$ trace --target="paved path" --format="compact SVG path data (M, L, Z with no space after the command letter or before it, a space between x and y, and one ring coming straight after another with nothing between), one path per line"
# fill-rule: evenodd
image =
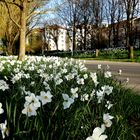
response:
M86 67L90 70L94 70L93 71L97 69L98 64L101 64L103 69L104 68L108 67L107 66L107 65L111 68L109 69L113 74L118 75L118 72L121 68L122 72L121 76L119 76L117 77L123 81L125 81L128 77L129 79L128 87L129 87L135 90L136 92L137 90L139 95L140 93L140 63L123 62L118 62L102 61L90 60L86 60L85 63Z

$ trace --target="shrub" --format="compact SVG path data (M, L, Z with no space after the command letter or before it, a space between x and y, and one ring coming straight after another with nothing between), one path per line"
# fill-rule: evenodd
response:
M116 59L123 59L128 58L128 51L127 50L119 49L106 49L108 50L103 50L100 52L100 56L105 58Z

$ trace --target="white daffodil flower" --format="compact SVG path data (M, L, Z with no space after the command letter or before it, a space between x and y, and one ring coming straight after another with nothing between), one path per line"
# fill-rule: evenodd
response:
M110 69L110 66L108 65L105 67L108 69Z
M64 80L60 78L54 81L57 81L55 83L56 85L60 85L63 81Z
M105 85L101 87L102 90L105 94L110 95L112 93L113 89L113 87L108 85Z
M114 117L110 115L109 114L109 113L105 114L103 116L103 121L105 126L107 127L111 127L112 123L112 121L111 121Z
M66 81L68 81L72 79L74 79L74 74L70 73L64 77L68 80Z
M77 84L82 85L84 85L84 79L82 78L77 78Z
M71 88L71 91L73 98L78 98L78 92L77 94L78 88L78 87L74 88Z
M29 65L28 70L33 71L35 70L35 68L32 64L32 66L30 66Z
M53 66L51 63L49 66L50 70Z
M64 109L66 109L70 107L70 106L74 101L74 99L69 97L67 94L62 94L62 96L64 100L63 105Z
M12 79L11 80L13 84L15 83L22 78L23 74L24 73L20 72L16 74L12 77Z
M86 137L86 140L103 140L107 139L107 135L105 135L103 134L105 130L105 128L103 124L100 129L100 127L96 127L93 131L93 133L91 137L90 135L87 139Z
M24 73L22 77L27 79L31 78L30 77L29 73L25 74Z
M102 99L103 101L104 96L104 92L100 90L96 92L97 97L98 101L98 103L101 103Z
M4 79L7 80L8 80L7 76L4 76Z
M98 64L98 69L101 69L101 64Z
M0 125L0 129L2 134L2 138L5 139L5 135L9 136L9 132L7 126L6 128L7 122L7 120L5 120L5 123L1 123Z
M2 103L0 103L0 113L1 115L4 111L2 108Z
M43 92L45 91L41 91L40 94L41 95L36 97L42 102L42 105L46 105L44 104L51 102L52 100L53 95L49 92L51 91Z
M39 69L38 68L37 73L40 74L44 73L44 70L43 69Z
M126 83L129 83L129 78L126 78Z
M118 72L119 76L120 75L122 74L122 70L120 69Z
M71 88L71 93L74 94L78 91L78 87L74 88Z
M84 79L87 79L89 77L87 76L89 75L85 74L83 75Z
M32 105L34 104L28 104L27 101L24 105L25 108L22 110L22 113L28 116L28 117L32 116L36 116L37 114L36 110L39 109L34 106Z
M30 91L25 91L24 89L25 95L31 96L30 95L33 93Z
M87 69L83 63L81 62L79 62L79 65L80 71L87 71Z
M17 73L21 72L20 71L20 69L16 67L15 69L14 67L14 72Z
M3 64L0 63L0 72L1 72L5 69L3 65Z
M62 73L67 73L68 72L66 68L64 68L63 70L62 68Z
M41 106L41 105L38 99L35 95L36 94L31 93L30 95L25 97L25 99L28 104L32 104L33 106L37 108Z
M35 81L33 81L29 84L32 86L36 85L35 84Z
M81 101L88 101L89 99L89 95L88 94L84 94L82 95L81 96Z
M96 73L92 73L91 71L90 76L92 79L96 87L98 85L99 83L97 80L97 74Z
M9 89L9 85L3 80L0 80L0 90L5 91L7 89Z
M107 104L105 106L108 110L114 105L109 102L111 101L107 101Z
M31 116L36 116L37 115L36 110L39 109L37 108L41 106L41 105L38 98L32 93L30 93L30 95L25 97L26 103L25 101L24 108L22 111L23 114L25 114L30 117Z
M94 95L95 97L95 89L93 89L90 95L91 99Z
M106 71L104 74L105 79L106 78L108 78L112 77L112 73L110 71Z

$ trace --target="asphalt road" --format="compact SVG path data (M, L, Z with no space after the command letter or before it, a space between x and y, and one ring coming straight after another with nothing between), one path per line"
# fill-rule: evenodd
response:
M128 87L133 89L134 90L138 92L139 95L140 93L140 63L124 62L118 62L102 61L91 60L87 60L86 59L85 64L88 69L92 71L97 70L98 66L98 64L101 64L102 68L106 69L108 64L109 68L110 66L109 71L110 71L120 79L120 80L125 82L127 79L128 77L129 81L127 85ZM120 70L122 70L122 73L119 77L118 72Z

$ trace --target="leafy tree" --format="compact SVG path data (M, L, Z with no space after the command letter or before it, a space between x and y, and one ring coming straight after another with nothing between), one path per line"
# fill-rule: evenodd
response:
M19 35L19 31L15 24L13 24L13 22L9 19L9 15L6 7L4 3L0 3L0 17L1 21L0 28L0 37L4 45L5 47L6 45L6 53L9 55L13 54L14 48L14 46L18 39ZM19 22L19 11L17 7L16 6L12 6L14 7L11 7L12 11L12 16L16 22Z
M59 18L61 18L63 25L65 25L68 30L69 28L69 36L71 37L72 45L72 56L74 52L77 48L76 47L76 27L77 25L80 21L81 15L81 11L79 6L80 2L79 0L64 0L63 6L62 4L61 7L58 8L58 14Z
M58 50L58 42L59 36L61 32L60 29L60 28L62 28L57 25L49 25L46 27L46 31L48 34L49 35L48 38L49 40L50 38L54 41L56 48L57 52Z
M138 14L139 8L138 10L139 0L122 0L122 4L123 4L126 15L126 47L128 48L129 54L129 58L133 59L134 55L133 49L134 41L134 40L131 33L132 33L133 29L133 21L134 17Z
M124 16L124 11L123 7L122 2L118 1L120 0L113 1L115 0L107 0L106 3L105 10L106 14L106 18L109 25L110 24L108 28L108 39L109 45L108 43L109 48L112 47L117 47L119 46L118 42L120 37L119 30L120 32L120 22L123 20Z
M24 60L25 58L25 53L26 39L27 23L29 19L30 21L33 16L34 18L34 15L46 14L49 11L47 10L45 5L50 1L48 0L12 0L14 1L10 0L1 0L0 2L4 3L8 11L9 16L13 23L18 27L19 31L19 41L20 39L19 44L20 44L19 49L18 59L20 60ZM14 19L12 15L13 9L10 7L15 6L19 9L19 15L20 19L18 23L15 19Z

